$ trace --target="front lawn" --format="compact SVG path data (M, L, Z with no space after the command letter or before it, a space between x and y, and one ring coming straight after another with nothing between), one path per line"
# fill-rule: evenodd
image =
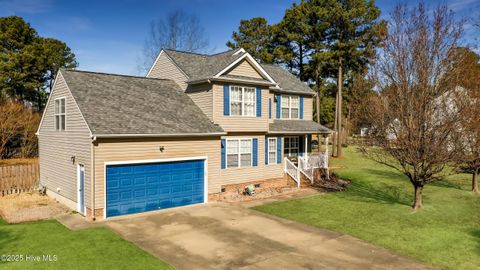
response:
M128 242L106 228L94 228L75 231L71 231L56 221L52 220L10 225L0 219L0 257L0 269L172 269L169 265L159 260ZM3 255L23 255L23 262L4 262L9 257ZM51 255L51 262L41 261L34 262L33 260L44 255ZM28 263L25 256L30 256Z
M470 193L470 175L449 176L445 181L428 185L424 189L424 208L414 213L410 206L413 198L413 188L405 177L391 169L364 158L353 145L344 150L344 159L333 161L344 168L335 170L342 178L353 181L345 192L332 193L298 200L275 203L256 207L260 211L312 225L352 235L402 254L444 269L480 269L480 196Z

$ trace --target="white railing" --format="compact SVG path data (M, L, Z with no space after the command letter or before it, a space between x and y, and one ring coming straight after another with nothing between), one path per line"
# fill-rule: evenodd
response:
M299 157L298 160L298 167L301 172L313 183L313 175L314 167L310 164L309 159L310 161L309 157Z
M300 187L300 171L295 164L288 159L289 158L284 158L284 171L294 179L297 183L297 187Z
M328 154L325 153L325 154L312 155L308 157L308 164L314 168L319 168L328 169Z

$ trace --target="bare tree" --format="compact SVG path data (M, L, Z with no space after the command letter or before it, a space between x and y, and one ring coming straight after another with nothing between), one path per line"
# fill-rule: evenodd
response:
M150 68L161 49L165 48L190 52L200 52L206 50L208 43L203 26L202 26L198 17L192 14L188 14L181 10L177 10L170 13L164 18L157 21L151 21L149 34L144 43L143 52L139 65L139 70L146 71Z
M457 63L457 66L462 69L462 74L460 86L456 90L458 93L454 102L459 107L463 107L462 116L456 133L452 138L452 143L456 145L455 150L459 152L456 163L460 172L472 174L472 191L478 194L478 176L480 172L480 56L473 51L466 48L460 48L456 51L465 55L461 62Z
M456 57L462 57L460 53L451 54L457 47L463 32L463 22L455 20L451 11L445 6L440 6L431 13L426 10L424 4L420 3L417 7L410 9L403 5L396 6L392 14L383 50L379 54L373 71L378 95L372 98L366 114L373 127L372 142L376 147L362 147L363 152L373 160L391 167L403 173L414 187L414 196L413 209L422 208L422 194L424 186L440 177L449 163L454 160L456 151L452 151L450 139L458 126L460 107L453 111L443 97L458 85L461 72L453 63L459 61Z

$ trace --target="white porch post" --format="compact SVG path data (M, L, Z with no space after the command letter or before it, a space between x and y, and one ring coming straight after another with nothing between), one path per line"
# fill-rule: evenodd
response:
M328 156L328 135L323 138L325 138L324 142L325 146L325 155Z

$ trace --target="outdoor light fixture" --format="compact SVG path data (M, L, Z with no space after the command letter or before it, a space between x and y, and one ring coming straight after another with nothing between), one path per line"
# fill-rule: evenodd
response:
M73 164L75 164L75 161L76 157L75 156L71 156L72 165Z
M160 146L159 148L160 152L163 152L165 148L164 146Z

